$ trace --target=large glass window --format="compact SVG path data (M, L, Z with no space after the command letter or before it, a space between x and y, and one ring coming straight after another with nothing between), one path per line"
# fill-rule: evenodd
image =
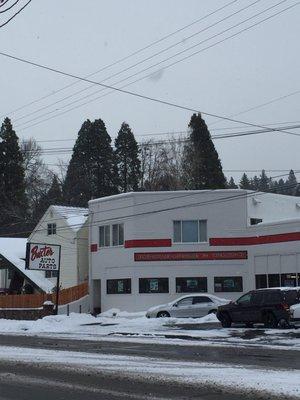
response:
M131 279L127 278L129 279L111 279L107 280L107 294L130 294L131 292Z
M110 246L110 225L99 226L99 247L106 247Z
M207 278L205 277L189 277L185 278L176 278L176 292L178 293L199 292L207 292Z
M124 224L115 224L113 225L112 226L112 245L115 246L120 246L124 244Z
M297 273L287 273L285 274L281 274L281 286L284 287L293 287L297 286Z
M173 221L173 241L176 243L188 243L207 242L207 220L185 220L181 221L179 220L177 221Z
M280 275L278 274L269 274L268 277L268 286L271 287L280 287Z
M217 292L242 292L243 290L243 281L242 277L215 277L214 280L214 291Z
M266 288L268 287L267 280L267 275L265 274L261 274L259 275L255 275L256 283L256 289Z
M168 293L169 291L169 279L167 278L140 278L139 281L139 293Z

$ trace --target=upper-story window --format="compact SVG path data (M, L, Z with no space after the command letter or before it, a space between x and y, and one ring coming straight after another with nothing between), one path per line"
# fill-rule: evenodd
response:
M124 225L122 222L121 224L105 225L99 227L99 247L121 246L124 244Z
M259 218L250 218L250 225L255 225L261 223L263 220Z
M173 222L173 241L176 243L190 243L207 242L207 220L178 220Z
M56 223L49 223L47 226L47 235L52 235L56 234Z

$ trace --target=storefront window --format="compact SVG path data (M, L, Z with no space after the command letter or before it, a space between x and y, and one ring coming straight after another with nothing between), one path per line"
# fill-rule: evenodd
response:
M280 287L280 275L278 274L269 274L268 277L268 286L271 287Z
M169 291L169 282L168 278L140 278L139 281L139 293L168 293Z
M267 275L265 274L260 274L262 275L257 275L255 276L256 280L256 289L266 288L268 287L267 280Z
M214 291L217 292L242 292L243 290L243 281L242 277L215 277L214 280Z
M287 273L285 274L281 274L281 286L284 287L289 287L289 286L293 287L297 286L297 273Z
M187 278L176 278L176 292L179 293L200 292L207 292L207 278L205 277L191 277Z
M129 279L113 279L107 280L107 294L130 294L131 292L131 279L127 278Z

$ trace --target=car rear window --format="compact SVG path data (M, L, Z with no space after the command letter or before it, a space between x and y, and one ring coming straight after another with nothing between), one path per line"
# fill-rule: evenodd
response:
M277 304L282 302L282 294L279 292L281 291L269 291L264 293L264 303L267 304Z
M291 290L287 291L284 291L284 301L289 305L291 305L296 304L300 302L299 293L299 291L295 290Z

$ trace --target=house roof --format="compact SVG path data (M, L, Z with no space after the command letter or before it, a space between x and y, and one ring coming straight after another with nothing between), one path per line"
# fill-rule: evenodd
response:
M53 211L60 216L60 217L65 219L65 221L70 228L76 232L81 228L86 221L88 217L88 209L86 208L73 207L61 206L51 206L51 210Z
M47 293L51 292L55 285L51 281L44 277L44 273L39 271L29 270L25 269L25 259L27 238L4 238L0 237L0 257L4 258L15 268L28 280L43 291Z

